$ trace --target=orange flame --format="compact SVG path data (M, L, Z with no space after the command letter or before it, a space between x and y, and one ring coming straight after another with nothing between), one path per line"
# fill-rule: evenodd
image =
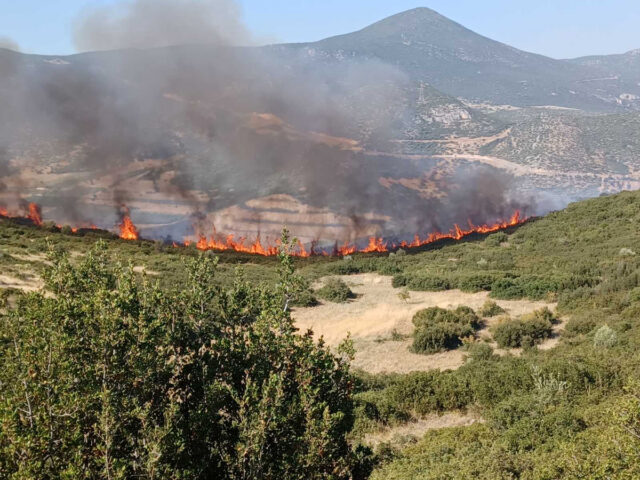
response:
M35 225L40 226L43 224L41 213L41 208L38 204L34 203L29 203L28 208L28 213L27 218L29 218Z
M379 237L371 237L367 246L363 248L359 248L354 244L347 242L341 245L336 244L331 254L343 256L355 253L382 253L401 248L414 248L430 244L440 240L447 239L459 240L469 235L476 233L482 234L495 232L506 228L524 223L527 219L518 210L506 221L499 221L493 224L476 226L469 222L469 226L466 230L456 224L449 233L433 232L422 238L417 234L411 242L403 242L399 244L391 243ZM258 236L252 244L245 244L246 238L241 238L236 241L233 235L229 235L224 239L220 239L219 235L214 234L210 238L200 235L195 247L202 251L210 250L242 252L267 256L273 256L278 254L279 248L279 241L274 245L263 245ZM298 241L297 247L291 254L298 257L308 257L317 253L313 242L309 251L302 243ZM185 240L184 245L189 246L191 241ZM329 255L329 252L321 251L321 255Z
M0 216L8 218L19 218L28 219L32 221L36 226L42 226L43 222L40 205L32 202L26 207L26 211L24 215L18 215L11 213L8 209L4 207L0 207Z
M139 233L137 229L133 223L127 211L123 218L122 222L119 226L120 232L120 238L127 240L139 240Z

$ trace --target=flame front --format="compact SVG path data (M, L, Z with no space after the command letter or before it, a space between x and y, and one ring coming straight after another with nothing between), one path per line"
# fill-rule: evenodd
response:
M139 233L137 229L133 223L128 213L124 215L122 222L119 226L120 232L120 238L127 240L139 240Z
M29 203L28 208L28 213L27 218L31 219L35 225L40 226L43 224L41 213L41 208L38 204L34 203Z
M36 226L42 226L43 222L41 208L38 204L31 202L25 207L23 207L23 214L17 214L10 212L7 208L0 206L0 216L8 218L22 218L31 220Z
M316 243L312 242L308 250L299 240L291 253L293 256L306 258L315 255L326 255L343 256L358 253L384 253L400 248L414 248L424 246L445 239L459 240L472 234L478 233L482 234L491 233L524 223L528 219L521 215L520 211L516 211L509 220L477 226L469 222L469 226L465 229L456 224L448 233L436 232L429 233L424 237L416 235L411 242L404 241L399 244L387 241L381 237L371 237L366 247L358 248L355 244L347 242L340 244L336 242L332 250L321 249L316 251ZM232 234L221 238L214 230L214 234L208 238L201 234L195 246L200 250L232 251L265 256L277 256L281 246L279 240L272 244L263 244L259 236L251 243L246 243L246 237L240 237L237 241ZM8 218L26 218L39 227L43 224L40 205L31 202L26 213L22 215L15 215L0 205L0 216ZM120 238L127 240L138 240L140 236L138 231L131 219L128 210L125 206L122 222L119 226ZM183 242L182 246L187 247L193 243L188 239ZM95 225L81 228L97 229ZM177 247L181 246L174 242L172 246ZM71 230L77 232L78 226Z
M331 253L324 250L316 251L314 242L308 251L299 240L297 246L291 254L298 257L307 257L318 254L325 255L333 254L343 256L358 253L384 253L400 248L414 248L424 246L445 239L459 240L469 235L476 233L484 234L494 232L523 223L528 219L521 215L520 211L516 211L507 221L499 221L493 224L476 226L469 222L469 226L465 229L456 224L449 233L436 232L430 233L423 237L416 235L411 242L394 243L386 241L383 237L371 237L367 246L363 248L359 248L354 244L347 242L339 246L337 242ZM259 237L251 244L246 244L246 238L240 238L237 242L232 234L221 239L216 233L209 238L201 234L195 248L202 250L234 251L269 256L277 255L279 251L279 241L272 245L263 245ZM192 242L185 240L184 245L189 246Z

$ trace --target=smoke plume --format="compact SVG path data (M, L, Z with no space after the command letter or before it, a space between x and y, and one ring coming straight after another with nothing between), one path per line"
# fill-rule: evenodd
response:
M0 155L0 181L9 189L18 185L30 196L41 172L50 171L60 178L40 200L51 215L64 215L67 222L89 221L105 227L118 222L123 203L131 206L131 215L152 226L142 233L159 238L169 235L180 237L192 230L211 231L211 213L239 205L236 221L246 234L279 229L294 207L258 208L245 202L273 194L288 194L306 208L330 210L324 221L312 221L301 212L290 229L305 229L308 238L354 239L371 233L410 232L450 228L453 221L483 222L510 215L515 204L508 199L509 179L495 176L493 170L457 170L443 180L446 199L428 196L401 185L385 186L382 177L419 178L435 166L435 161L418 161L375 152L393 150L392 139L402 137L404 126L411 122L411 103L418 90L398 68L373 59L350 61L339 58L317 58L313 47L299 46L241 47L255 42L255 37L242 22L241 9L232 0L134 0L86 10L75 23L74 36L78 50L99 52L62 57L0 55L1 66L7 74L0 78ZM21 168L29 167L33 179L11 171L7 151L22 159Z
M11 39L11 38L3 36L0 35L0 49L7 49L11 50L15 52L19 52L20 51L20 47L18 43Z
M142 49L167 46L204 44L209 45L231 45L248 44L252 42L252 36L243 23L239 6L231 0L135 0L121 3L114 6L93 7L84 12L76 22L74 36L76 47L79 51L112 50L130 48L138 48Z

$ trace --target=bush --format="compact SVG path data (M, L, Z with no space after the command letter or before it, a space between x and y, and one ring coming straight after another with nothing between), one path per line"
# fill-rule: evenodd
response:
M427 308L416 312L412 320L416 328L414 334L413 351L420 353L435 353L443 350L454 349L460 346L463 338L473 336L476 329L480 328L480 322L473 310L465 306L461 306L452 311L436 307Z
M412 276L408 274L396 274L392 280L392 285L394 288L407 287L411 290L416 291L444 291L452 288L451 282L446 278L422 274Z
M408 283L408 279L406 275L404 274L398 274L393 276L392 281L392 285L395 289L396 288L406 287Z
M417 329L414 334L413 350L418 353L435 353L444 350L450 350L459 347L462 343L462 338L470 336L474 334L474 330L468 325L461 325L450 323L440 323Z
M457 287L464 292L469 292L490 291L494 282L496 282L499 277L497 275L488 273L484 274L481 273L462 277L457 281Z
M505 310L501 307L494 301L488 299L483 305L480 310L480 315L487 317L493 317L500 314L505 313Z
M517 284L514 279L506 278L496 280L491 287L491 291L490 295L494 298L505 299L512 299L521 298L524 296L524 292L521 286Z
M640 302L640 287L634 287L629 293L629 301L634 303L639 302Z
M484 243L488 246L498 246L502 243L507 242L509 237L508 236L505 232L497 232L486 237Z
M467 353L467 361L486 361L495 360L499 358L494 352L492 347L488 343L476 342L469 345Z
M191 479L304 478L351 478L354 452L346 438L354 423L353 384L347 361L310 337L298 335L287 305L297 283L291 258L283 254L279 281L272 286L253 287L240 279L227 289L216 284L216 262L205 254L190 260L187 279L178 291L164 291L149 282L139 282L132 268L114 267L103 244L73 264L67 255L53 252L43 275L47 292L30 293L19 300L16 306L0 312L0 472L0 478L187 478Z
M550 337L552 332L552 323L553 315L547 308L542 309L514 320L507 320L500 323L493 328L493 335L500 348L516 348L524 346L530 346Z
M344 303L350 299L355 298L354 294L346 283L340 279L336 278L330 278L325 283L325 285L316 292L320 297L326 300L337 303Z
M419 291L442 291L451 289L452 285L448 279L440 277L428 275L422 275L407 279L407 285L410 290Z
M516 278L502 278L495 281L491 287L491 297L501 299L513 299L520 298L543 299L550 293L560 293L567 289L575 290L580 287L585 287L593 285L596 281L592 278L584 276L548 276L527 275Z
M608 348L613 347L617 342L617 336L616 332L607 325L603 325L595 333L593 342L594 346Z
M587 334L591 332L595 328L597 324L595 320L589 316L573 316L567 323L565 327L565 332L570 335Z
M471 308L464 306L460 306L453 310L449 310L438 307L431 307L420 310L414 314L412 321L416 328L420 328L435 325L441 323L451 323L471 326L474 330L480 328L480 320Z
M318 301L313 292L313 291L307 288L297 293L292 303L293 306L302 307L312 307L318 305Z
M390 400L397 410L409 411L421 415L436 412L441 412L463 408L473 402L474 396L466 379L455 372L428 371L430 372L415 372L404 375L396 382L381 393Z

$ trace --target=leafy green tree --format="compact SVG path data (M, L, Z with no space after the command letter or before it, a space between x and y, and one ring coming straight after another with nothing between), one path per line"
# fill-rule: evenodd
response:
M214 283L217 261L205 255L191 261L188 281L173 294L136 277L131 266L112 265L101 242L75 266L63 252L52 252L43 291L22 296L15 307L0 314L0 470L3 478L100 479L146 478L197 479L214 478L237 479L281 478L286 479L348 479L369 461L361 450L353 451L346 438L353 425L352 381L349 370L350 349L342 349L335 356L322 344L315 343L310 332L298 335L288 309L303 283L295 273L288 251L291 245L285 231L281 255L280 280L274 288L250 286L240 275L230 289L223 289Z

